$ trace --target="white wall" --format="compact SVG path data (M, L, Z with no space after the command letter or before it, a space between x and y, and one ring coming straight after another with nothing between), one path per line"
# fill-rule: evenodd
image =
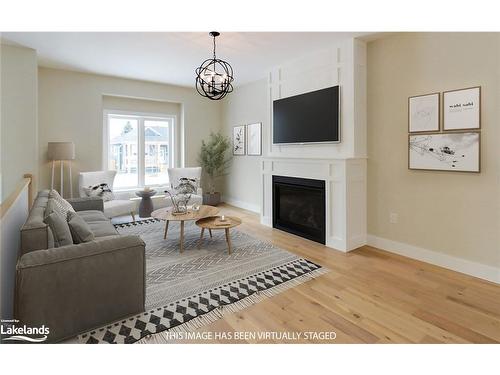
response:
M27 172L33 174L36 182L38 174L37 131L37 58L35 50L1 44L0 49L0 68L1 72L0 79L0 95L1 129L0 133L1 143L1 201L5 200Z
M74 170L74 194L77 188L77 175L79 171L101 170L102 164L102 156L103 96L116 96L167 102L181 103L181 119L184 131L181 140L184 151L184 160L179 164L187 166L197 166L197 156L202 139L206 138L211 131L218 131L221 123L221 104L202 97L191 88L104 76L44 68L39 68L39 126L40 188L47 188L50 184L50 164L47 158L47 143L51 141L74 141L76 150L76 159L73 164Z
M263 137L267 137L267 130L269 126L267 111L267 99L266 94L267 80L263 80L258 81L237 87L234 91L224 99L222 109L222 115L223 133L231 138L232 136L232 130L234 126L261 122L263 129ZM237 206L257 212L260 212L261 191L261 164L262 156L233 156L232 164L224 181L223 187L224 201ZM262 141L266 144L267 138ZM263 148L263 152L267 151Z

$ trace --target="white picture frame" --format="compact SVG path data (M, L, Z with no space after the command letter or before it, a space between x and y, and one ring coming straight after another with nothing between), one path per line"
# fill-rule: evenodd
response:
M469 172L480 173L480 132L448 132L450 133L418 134L409 134L408 145L408 169Z
M258 156L262 155L262 123L255 123L247 125L247 132L246 136L247 142L247 155Z
M481 86L443 92L443 131L469 130L479 130L481 127Z
M246 153L246 144L245 137L246 139L246 134L245 129L247 128L243 125L239 126L234 126L233 129L232 139L233 143L233 155L245 155Z
M436 132L440 130L440 93L432 93L423 95L408 97L408 133Z

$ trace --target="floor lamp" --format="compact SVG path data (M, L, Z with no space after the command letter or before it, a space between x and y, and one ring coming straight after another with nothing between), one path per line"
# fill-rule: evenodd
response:
M71 199L73 196L72 181L72 177L71 160L75 160L75 147L73 142L48 142L48 159L52 161L51 184L51 189L54 189L54 170L56 161L60 161L60 192L61 196L64 196L63 177L64 160L69 160L69 173L70 195Z

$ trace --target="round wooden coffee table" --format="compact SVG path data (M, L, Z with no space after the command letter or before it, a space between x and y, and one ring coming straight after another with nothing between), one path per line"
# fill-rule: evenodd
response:
M227 224L223 223L220 216L212 216L208 217L202 218L196 221L196 225L201 228L200 241L200 246L203 239L204 230L207 229L209 230L211 236L211 230L223 229L225 230L226 240L228 247L228 251L230 255L232 250L231 245L231 241L230 237L229 230L230 229L239 225L242 223L241 219L235 217L225 216L225 220L227 221Z
M212 216L217 215L219 211L219 209L213 206L201 205L199 211L188 210L188 212L184 214L180 215L174 215L172 212L172 207L164 208L156 210L152 212L151 217L158 219L166 220L164 235L164 239L168 238L167 237L168 227L170 221L180 221L180 252L183 253L184 229L184 221L195 220Z

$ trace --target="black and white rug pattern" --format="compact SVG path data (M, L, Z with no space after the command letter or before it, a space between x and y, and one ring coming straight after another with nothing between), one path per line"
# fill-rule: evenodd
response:
M155 258L160 256L156 243L155 236L141 235L146 244L147 272L147 293L146 312L108 325L81 335L77 339L82 343L134 343L163 342L157 340L163 331L178 330L190 331L219 319L225 314L240 310L289 288L300 284L328 271L311 261L296 256L265 242L257 240L237 231L233 231L232 236L240 239L234 247L232 256L228 258L224 249L218 249L216 245L225 241L218 241L214 232L214 240L208 242L205 247L213 254L208 255L200 253L197 257L195 251L204 251L193 248L193 259L176 260L173 264L155 266ZM274 261L275 265L262 270L262 265L255 266L255 261L248 262L241 257L247 255L251 260L254 255L249 249L257 246L266 252L278 252L268 259ZM120 232L127 233L155 226L160 230L164 224L154 219L115 225ZM187 290L195 293L186 295L179 294L159 293L156 287L161 287L163 283L174 284L179 281ZM201 278L211 273L215 273L217 281L206 283L206 289L184 282L186 278ZM226 264L227 272L234 278L222 278L216 269ZM179 257L178 251L169 253L169 258ZM148 289L155 297L148 301ZM276 265L278 254L283 263ZM192 229L198 239L199 233L193 226ZM158 305L158 301L163 299L166 304ZM260 271L248 274L248 270ZM170 247L163 242L162 248ZM183 298L174 299L179 296Z

